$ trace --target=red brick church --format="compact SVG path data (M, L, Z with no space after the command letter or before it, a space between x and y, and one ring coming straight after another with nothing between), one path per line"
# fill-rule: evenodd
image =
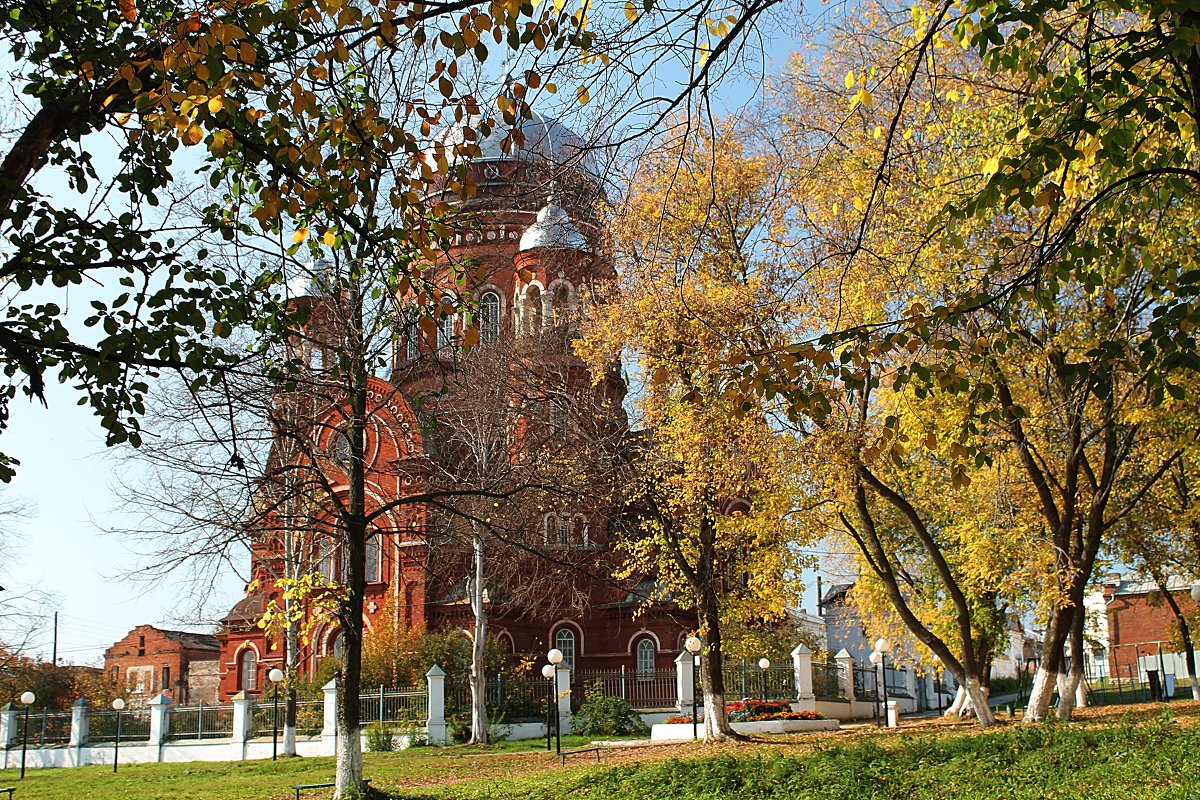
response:
M434 280L449 280L447 265L471 260L484 279L471 288L476 323L483 346L527 336L548 343L540 356L581 386L592 386L591 374L560 337L544 336L590 295L593 285L616 277L611 261L604 255L602 214L605 192L583 140L556 120L536 115L520 125L521 147L504 148L502 131L480 142L481 155L469 164L477 194L465 203L446 195L477 222L456 235L444 261L433 266ZM671 666L695 618L666 601L638 611L655 584L649 577L633 587L608 579L610 532L618 512L600 506L551 510L530 519L528 537L590 569L571 571L557 589L513 603L492 603L488 629L516 656L542 661L548 648L558 647L572 669L625 669L642 674ZM429 543L439 519L435 509L405 504L386 514L386 534L371 538L366 563L368 585L364 615L366 634L389 621L409 630L461 630L469 636L474 620L464 594L468 565L451 561L434 568L438 550ZM456 350L450 345L464 329L463 315L441 321L432 332L415 326L397 332L391 378L371 378L369 401L377 408L367 428L368 497L382 505L413 490L413 479L386 467L439 457L438 431L419 399L442 380ZM252 571L257 581L225 618L219 635L222 700L240 691L263 692L271 668L284 665L283 644L256 626L276 589L266 564L276 555L261 541L252 547ZM325 659L338 654L341 634L335 624L317 625L302 652L305 673L315 673ZM614 425L624 426L624 383L615 369L597 384L611 402ZM320 571L329 577L340 575L339 555L333 551L321 559ZM308 326L321 324L319 291L297 301L314 304ZM462 130L451 127L442 140L447 147L462 143ZM493 595L518 595L513 585L491 587ZM570 604L549 601L571 596Z

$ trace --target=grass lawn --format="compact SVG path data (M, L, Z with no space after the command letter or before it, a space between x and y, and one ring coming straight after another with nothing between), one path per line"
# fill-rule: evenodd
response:
M538 743L505 743L489 748L427 748L365 756L367 777L391 798L414 800L794 800L938 799L1021 800L1119 800L1200 798L1200 705L1177 703L1165 717L1160 705L1085 710L1083 722L1060 725L1005 725L982 735L969 725L941 722L908 723L898 734L863 728L835 733L763 738L747 743L707 746L691 744L620 748L605 752L601 766L580 755L564 769L542 750L522 750ZM22 784L11 769L0 773L0 786L18 785L16 800L83 800L87 798L117 798L121 800L262 800L289 797L291 784L329 781L333 771L333 758L220 764L146 765L123 767L116 777L105 767L31 771ZM581 737L570 737L563 743L571 748L585 744Z

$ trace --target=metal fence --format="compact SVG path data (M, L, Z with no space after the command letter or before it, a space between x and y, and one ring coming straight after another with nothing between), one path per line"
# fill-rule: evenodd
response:
M122 741L135 741L148 740L150 736L150 709L134 709L120 712L120 734ZM94 742L113 741L117 734L117 711L106 711L91 712L88 724L88 740Z
M65 744L70 740L71 719L72 713L44 710L34 711L28 712L28 720L23 712L17 719L17 742L24 742L26 734L26 721L28 724L27 739L29 747L39 747L48 745Z
M646 671L627 670L623 665L620 669L607 670L579 671L571 691L582 699L599 688L604 696L625 698L635 709L669 709L677 707L677 673L675 668Z
M277 729L282 734L286 721L286 698L279 698L277 727L276 729L275 708L273 701L268 699L254 704L252 716L252 737L267 736ZM324 725L324 704L322 700L309 700L296 702L296 725L297 735L310 736L320 734Z
M757 664L744 660L726 666L723 672L726 697L730 699L737 697L775 700L780 699L790 700L796 698L795 672L791 666L773 666L765 670L760 669Z
M552 692L551 682L543 678L516 677L499 674L488 679L485 686L485 701L490 719L494 721L513 722L540 721L546 717L548 699ZM448 679L446 685L446 716L469 717L471 707L471 694L468 680L464 677Z
M860 700L875 701L879 699L878 682L878 671L871 667L863 667L857 666L853 668L854 678L854 693L856 698Z
M819 699L832 700L845 699L846 695L842 679L840 667L835 663L828 663L812 662L812 682L814 695Z
M202 705L195 706L174 707L170 710L166 738L172 740L195 739L228 738L233 735L233 705Z
M395 687L389 688L380 686L374 693L360 694L359 701L360 721L363 725L378 722L419 725L424 724L428 717L428 693L426 687Z

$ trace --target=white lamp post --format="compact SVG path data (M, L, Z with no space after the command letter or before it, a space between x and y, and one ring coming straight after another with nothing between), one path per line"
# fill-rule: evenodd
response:
M119 746L121 733L121 712L126 708L126 703L122 698L118 697L112 701L112 707L116 713L116 729L114 743L114 762L113 769L115 775L117 773L118 767Z
M699 654L702 648L702 641L696 636L689 636L685 642L685 649L692 655L692 678L693 682L692 693L692 704L693 738L698 739L698 713L696 680L700 658Z
M1190 590L1190 595L1193 601L1200 603L1200 583L1199 583L1192 586Z
M555 738L556 754L561 755L561 721L558 702L557 689L557 677L559 666L564 661L564 654L557 648L553 648L547 652L547 660L553 671L552 697L554 705L555 733Z
M35 694L31 691L25 691L20 696L19 700L25 706L23 730L22 755L21 771L20 776L23 781L25 773L29 723L29 712L31 705L35 702L36 698Z
M758 662L758 666L761 672L761 688L762 700L764 701L768 700L767 693L767 671L770 667L771 663L769 659L765 657L761 657Z
M886 657L891 648L890 642L885 638L880 638L875 641L874 650L880 657L882 689L882 697L884 717L884 727L890 727L888 700L886 680Z
M274 688L273 707L273 725L272 758L273 761L277 760L278 717L279 684L283 681L285 676L284 672L277 667L270 669L268 677Z
M541 673L550 683L550 687L547 698L546 729L546 749L548 753L551 749L552 727L551 706L555 701L556 688L554 683L555 679L555 667L551 664L547 664L542 667Z

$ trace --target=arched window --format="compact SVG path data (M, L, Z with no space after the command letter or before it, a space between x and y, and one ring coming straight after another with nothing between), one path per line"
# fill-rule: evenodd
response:
M499 340L501 325L501 307L500 298L497 293L489 291L483 294L480 301L479 323L480 337L483 344L493 344Z
M530 286L526 292L523 304L523 319L525 332L529 334L536 334L540 333L543 321L542 296L540 288L536 286Z
M245 691L254 691L257 687L257 653L251 648L247 647L242 653L239 658L239 688Z
M570 309L570 294L568 286L563 283L559 283L553 289L551 310L554 326L559 327L564 326L567 322Z
M656 649L654 641L649 638L643 638L637 642L635 650L635 663L636 679L640 681L651 681L655 676L655 665Z
M406 326L405 337L405 352L406 360L410 362L418 360L420 356L419 347L419 328L414 324L411 323Z
M437 346L439 350L449 347L453 344L455 329L455 321L453 315L448 315L439 321L437 329Z
M381 539L378 535L374 535L367 540L365 556L365 580L369 583L380 581Z
M334 580L336 574L335 569L335 547L333 541L329 539L323 539L318 542L317 547L319 548L318 571L321 576L330 581Z
M333 640L330 649L330 654L340 660L344 658L345 652L345 643L343 633L339 631Z
M555 637L555 647L563 653L563 657L562 666L568 669L571 673L573 678L575 668L576 658L576 639L574 631L572 629L564 627L559 629Z

